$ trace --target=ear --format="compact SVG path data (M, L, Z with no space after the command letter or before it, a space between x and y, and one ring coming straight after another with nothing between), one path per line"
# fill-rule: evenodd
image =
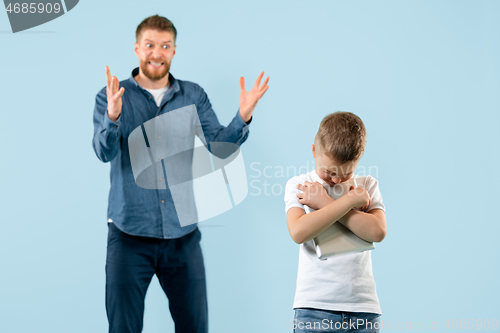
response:
M136 41L134 45L135 46L134 49L136 55L139 59L138 51L139 47L139 45Z
M315 158L315 148L314 144L312 144L312 148L313 158Z
M176 45L174 45L174 50L173 55L175 55L176 51Z

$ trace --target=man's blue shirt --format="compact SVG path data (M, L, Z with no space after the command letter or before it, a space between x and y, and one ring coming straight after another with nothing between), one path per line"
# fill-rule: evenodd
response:
M249 134L248 126L252 119L246 124L238 112L227 127L221 126L204 90L197 83L175 79L170 73L169 80L170 86L164 95L159 108L156 104L152 95L138 84L134 77L140 73L138 67L133 70L129 79L120 82L120 87L126 88L122 97L122 110L118 119L114 122L109 119L107 112L107 103L106 86L97 93L93 119L94 127L93 148L98 158L103 162L110 162L110 187L107 217L112 220L118 228L126 233L133 235L166 239L171 238L178 238L191 232L197 228L196 223L181 227L168 184L166 189L144 189L135 183L129 152L128 137L132 131L152 118L189 105L195 104L200 122L206 142L230 142L240 145L245 142Z

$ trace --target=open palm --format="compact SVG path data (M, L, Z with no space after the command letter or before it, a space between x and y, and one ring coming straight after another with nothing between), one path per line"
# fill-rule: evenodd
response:
M245 82L244 77L240 77L240 85L241 89L239 101L240 109L240 114L242 118L245 122L248 122L252 116L252 114L258 101L262 97L269 87L267 84L269 80L268 76L261 86L260 84L261 80L265 72L262 72L258 77L254 85L250 91L245 91Z

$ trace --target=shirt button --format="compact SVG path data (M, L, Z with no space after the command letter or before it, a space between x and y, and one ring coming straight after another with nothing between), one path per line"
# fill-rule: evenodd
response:
M161 200L161 203L164 203L164 200Z
M117 125L114 125L114 128L117 128Z
M160 136L157 136L158 139L160 139Z
M158 157L158 160L161 160L161 157Z
M160 181L163 181L163 178L159 178Z
M151 96L148 98L151 99Z

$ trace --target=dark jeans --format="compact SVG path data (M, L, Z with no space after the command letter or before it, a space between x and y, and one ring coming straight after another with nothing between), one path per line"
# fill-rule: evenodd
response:
M208 333L208 314L207 305L205 271L200 243L201 233L198 228L185 236L175 239L161 239L128 235L121 231L112 223L108 223L108 236L106 266L106 309L109 325L109 333L138 333L142 331L145 299L146 291L155 273L169 301L169 309L175 324L175 333Z

